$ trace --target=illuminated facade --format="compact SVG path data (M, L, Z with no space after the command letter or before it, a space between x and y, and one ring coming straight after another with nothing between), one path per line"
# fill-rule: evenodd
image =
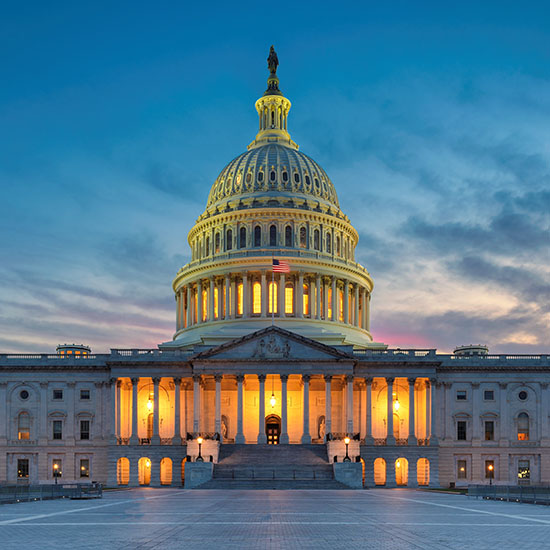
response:
M335 188L323 169L292 142L287 126L290 103L281 92L272 55L267 91L256 103L260 129L246 152L227 164L213 184L205 210L189 233L192 260L178 272L173 284L176 301L176 333L156 350L115 350L99 356L85 346L59 346L57 355L0 354L0 482L51 482L56 466L63 481L97 480L112 485L181 485L186 463L198 457L198 435L204 438L200 452L216 463L221 446L239 444L326 445L328 462L343 460L345 435L351 436L349 455L364 464L365 485L405 486L486 483L550 483L549 389L550 363L548 356L492 356L484 346L463 346L450 355L437 354L435 350L391 350L373 341L370 329L370 301L374 280L354 258L358 235L340 208ZM289 269L273 270L273 259Z

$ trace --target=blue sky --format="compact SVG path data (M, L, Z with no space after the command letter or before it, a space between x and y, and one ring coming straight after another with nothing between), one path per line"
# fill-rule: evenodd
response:
M482 342L498 353L550 352L550 7L547 2L347 2L199 3L26 2L4 5L0 25L0 144L0 352L52 351L59 342L85 342L99 353L113 347L151 347L172 337L175 316L171 279L189 257L187 233L204 207L210 187L225 164L245 149L258 128L254 102L265 90L267 52L273 42L279 55L281 88L293 104L288 126L294 140L324 167L336 186L341 205L361 235L357 256L375 278L372 324L375 339L396 346L436 347L445 352L462 343Z

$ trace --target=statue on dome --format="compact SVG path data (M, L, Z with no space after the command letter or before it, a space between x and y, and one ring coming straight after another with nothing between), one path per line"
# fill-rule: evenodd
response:
M277 55L274 49L274 48L273 44L270 49L270 51L269 55L267 59L268 65L269 70L272 75L276 74L277 68L279 63Z

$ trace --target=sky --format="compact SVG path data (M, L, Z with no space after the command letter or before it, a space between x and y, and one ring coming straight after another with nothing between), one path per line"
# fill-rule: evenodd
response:
M278 54L280 87L292 104L288 125L292 138L327 171L337 190L341 207L361 236L355 258L368 268L375 282L370 326L375 340L396 347L436 348L447 353L459 344L484 343L495 353L550 353L550 3L509 1L492 2L180 2L15 2L3 4L0 36L0 352L53 352L57 343L87 343L98 354L113 348L150 347L171 339L175 329L175 303L170 281L190 257L186 236L205 206L209 189L226 163L245 150L258 129L254 102L266 88L268 47L274 43Z

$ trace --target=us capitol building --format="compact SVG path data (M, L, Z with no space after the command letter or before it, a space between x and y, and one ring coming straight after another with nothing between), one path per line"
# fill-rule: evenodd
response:
M182 486L198 459L206 469L201 482L229 471L244 476L255 459L270 463L303 456L305 472L308 453L332 467L348 457L359 469L364 486L459 486L473 483L516 484L550 484L549 380L549 355L490 355L484 346L462 346L447 356L433 349L391 349L374 341L370 329L370 303L374 285L368 270L354 260L359 235L340 208L335 187L322 167L300 150L287 129L291 103L279 89L277 56L272 48L268 61L269 73L266 92L255 102L260 128L247 150L224 167L210 190L205 209L188 235L192 258L173 279L177 327L173 338L154 349L112 349L109 354L95 354L86 346L62 345L55 354L0 354L0 483L51 483L57 474L60 483L97 481L110 485Z

